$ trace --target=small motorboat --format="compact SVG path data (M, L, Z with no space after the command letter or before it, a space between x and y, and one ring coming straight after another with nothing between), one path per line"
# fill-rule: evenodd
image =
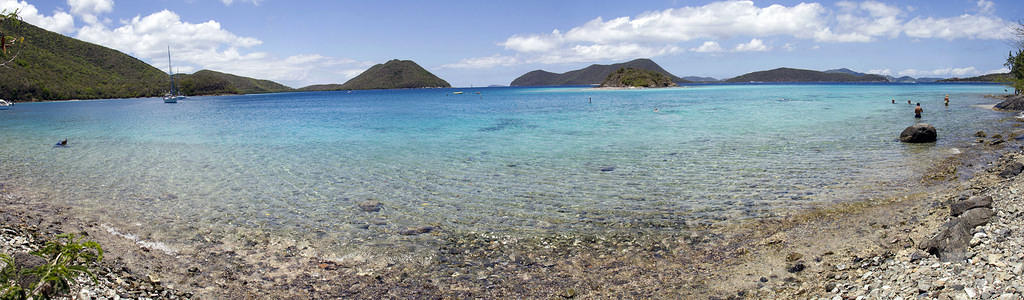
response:
M461 91L457 91L452 93L455 95L460 95L464 93L464 92Z
M7 110L11 109L14 104L13 102L9 102L5 100L1 99L0 100L0 110Z

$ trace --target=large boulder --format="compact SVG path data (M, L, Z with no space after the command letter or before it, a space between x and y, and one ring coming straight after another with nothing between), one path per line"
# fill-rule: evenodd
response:
M926 123L918 123L908 127L900 133L900 141L908 143L924 143L935 142L937 139L937 132L934 127Z
M1009 96L1003 101L995 105L994 108L1004 110L1010 110L1017 111L1024 110L1024 95L1015 95L1013 96Z

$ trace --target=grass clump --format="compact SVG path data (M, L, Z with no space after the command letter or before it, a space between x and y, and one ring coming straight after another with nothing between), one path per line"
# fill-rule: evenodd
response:
M81 275L86 275L97 283L97 277L90 271L90 267L101 261L103 256L103 251L100 245L94 241L83 241L72 234L62 234L57 236L57 240L47 242L44 247L29 254L39 258L37 264L16 262L14 257L4 254L0 254L0 260L3 264L0 274L0 299L7 300L34 298L39 299L49 299L55 296L68 294L71 289L71 284L77 281Z

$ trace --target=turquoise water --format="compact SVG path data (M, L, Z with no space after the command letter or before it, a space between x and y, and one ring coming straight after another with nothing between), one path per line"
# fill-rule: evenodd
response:
M415 245L435 238L431 235L404 236L397 233L409 227L432 225L441 229L522 234L559 231L587 232L624 229L679 230L689 226L772 216L784 211L901 192L913 186L928 165L970 142L975 131L987 130L1009 115L975 106L996 102L981 95L1004 92L998 85L813 84L809 85L707 85L655 90L599 90L587 88L518 88L440 89L299 93L191 98L172 105L157 99L136 99L18 104L13 110L0 112L0 179L43 201L64 203L115 228L180 250L197 246L196 231L260 232L312 242L337 254L374 245ZM925 121L939 128L940 142L927 145L903 145L896 140L901 129L916 122L907 99L923 103ZM378 213L362 212L357 203L370 200L380 201L384 208ZM68 137L70 147L54 148L52 143ZM950 94L951 106L942 106L943 94Z

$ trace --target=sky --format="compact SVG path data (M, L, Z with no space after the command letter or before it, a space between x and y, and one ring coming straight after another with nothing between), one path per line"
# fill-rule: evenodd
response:
M0 9L18 10L24 21L64 35L119 50L166 71L169 46L176 74L207 69L274 81L296 88L312 84L343 83L375 64L394 59L410 59L457 87L506 85L521 74L538 69L559 73L597 64L619 63L637 58L650 58L676 76L707 76L724 79L756 71L785 67L819 70L842 68L884 75L922 77L965 77L1005 71L1003 65L1014 38L1012 29L1024 15L1024 0L850 1L612 1L600 0L578 1L381 0L375 1L335 0L328 1L280 0L61 0L46 1L0 0Z

